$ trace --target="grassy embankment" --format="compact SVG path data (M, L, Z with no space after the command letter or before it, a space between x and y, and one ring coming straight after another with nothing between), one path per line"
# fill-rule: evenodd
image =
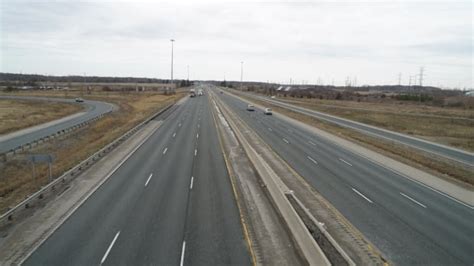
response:
M310 109L323 112L356 121L421 138L442 144L470 151L474 151L474 110L457 108L445 108L399 102L387 103L373 103L349 101L320 100L310 99L288 99L280 98L288 102Z
M124 133L147 117L169 104L178 100L186 94L180 93L173 95L164 95L151 92L130 93L104 92L93 92L89 95L82 96L86 99L100 100L114 103L119 106L119 110L110 114L82 129L62 138L43 144L33 150L28 151L15 157L6 163L0 163L0 214L5 211L36 191L47 183L47 165L36 165L37 176L36 180L32 180L32 165L25 160L25 155L31 153L46 153L53 154L55 161L52 168L53 176L59 176L63 173ZM30 93L28 95L64 97L64 92L45 91ZM68 97L74 97L79 96L79 92L68 91Z
M51 121L76 113L82 111L83 109L80 105L63 103L54 103L42 101L31 101L7 99L0 99L0 135L5 134L26 128Z
M388 141L383 140L363 134L357 131L341 127L334 124L317 119L310 116L295 112L246 96L238 95L244 98L264 106L270 106L274 111L285 115L303 122L307 124L324 130L359 144L380 153L412 166L423 170L432 174L464 185L472 188L474 184L474 177L472 174L472 169L463 166L456 163L447 161L442 158L434 157L411 148ZM431 119L436 121L438 126L434 127L426 124L425 120L409 120L413 123L422 125L412 126L424 132L434 132L430 130L445 130L449 131L449 124L445 124L446 119L433 117ZM372 109L372 111L365 110L362 112L369 112L370 116L387 121L393 121L388 123L397 124L393 118L394 114L385 115L379 110ZM463 126L462 135L472 135L472 129ZM352 118L362 114L353 115L347 114L346 118ZM361 118L360 122L365 122ZM469 143L469 140L464 141Z

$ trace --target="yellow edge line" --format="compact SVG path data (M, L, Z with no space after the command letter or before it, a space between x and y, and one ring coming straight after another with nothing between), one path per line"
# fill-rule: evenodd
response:
M227 171L229 175L231 183L234 196L236 200L237 205L239 212L240 219L243 229L244 233L244 237L247 243L248 249L250 253L252 260L252 265L256 266L257 264L256 257L253 248L252 242L251 242L249 234L245 220L243 216L242 209L239 202L239 197L236 189L235 178L235 177L231 171L230 172L231 167L225 152L223 148L223 142L221 134L217 124L216 118L211 105L211 112L215 123L219 141L220 145L220 148L223 155L226 166Z
M345 224L347 230L351 232L355 237L359 237L367 243L367 250L373 254L378 256L385 263L382 265L386 266L390 265L390 264L383 255L378 249L374 249L375 246L356 228L334 207L323 197L324 201L322 203L328 207L334 215L338 217L339 222L341 222ZM288 163L285 159L281 158L268 144L262 140L260 136L257 133L257 137L261 140L260 143L267 147L268 150L273 153L274 156L279 159L279 161L283 163L290 172L304 183L310 187L310 188L315 189L310 185L309 185L308 181L294 170ZM255 104L255 102L248 100L244 98L248 102ZM314 195L314 192L310 189L310 193ZM237 95L237 97L243 98L241 97Z

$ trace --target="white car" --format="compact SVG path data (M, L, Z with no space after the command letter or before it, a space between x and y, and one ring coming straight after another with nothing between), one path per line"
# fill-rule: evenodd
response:
M267 115L272 115L272 109L270 108L265 108L264 110L264 114Z
M271 99L275 99L276 97L275 96L271 96Z
M75 102L84 102L84 100L82 98L78 97L79 98L75 98Z
M249 104L247 106L247 110L250 111L255 111L255 107L253 105Z

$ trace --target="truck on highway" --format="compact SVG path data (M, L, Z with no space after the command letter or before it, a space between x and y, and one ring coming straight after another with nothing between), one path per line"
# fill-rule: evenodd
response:
M195 89L190 89L190 97L195 97L196 96L196 92Z
M254 105L250 104L248 104L247 107L247 111L255 111L255 109Z
M270 108L265 108L264 110L264 114L267 115L272 115L272 109Z

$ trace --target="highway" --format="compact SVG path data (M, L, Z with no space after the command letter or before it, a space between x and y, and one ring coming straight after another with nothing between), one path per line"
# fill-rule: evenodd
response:
M24 265L223 265L247 265L251 263L230 181L222 154L216 130L210 110L210 106L207 95L188 99L184 104L172 109L168 117L158 116L157 120L164 119L163 123L139 149L99 188L25 261Z
M252 94L245 94L245 95L285 108L324 120L338 125L356 130L365 134L384 139L397 142L426 152L435 154L458 162L470 167L474 166L474 154L469 152L424 140L396 132L361 123L342 118L335 116L312 110L269 98Z
M84 113L81 115L43 128L38 128L30 132L7 138L0 138L0 153L4 153L30 142L31 142L50 135L61 130L77 125L114 109L114 105L99 101L87 100L81 104L85 107ZM19 96L0 96L0 99L5 99L36 100L46 101L68 103L75 103L74 99L51 98L41 97Z
M266 143L272 147L277 154L285 160L319 192L328 200L377 247L381 250L388 259L396 264L407 265L474 265L474 211L472 206L463 205L439 193L395 173L358 155L352 153L342 147L290 123L276 115L264 115L261 109L254 112L246 111L246 103L231 95L217 93L217 96L257 132Z

